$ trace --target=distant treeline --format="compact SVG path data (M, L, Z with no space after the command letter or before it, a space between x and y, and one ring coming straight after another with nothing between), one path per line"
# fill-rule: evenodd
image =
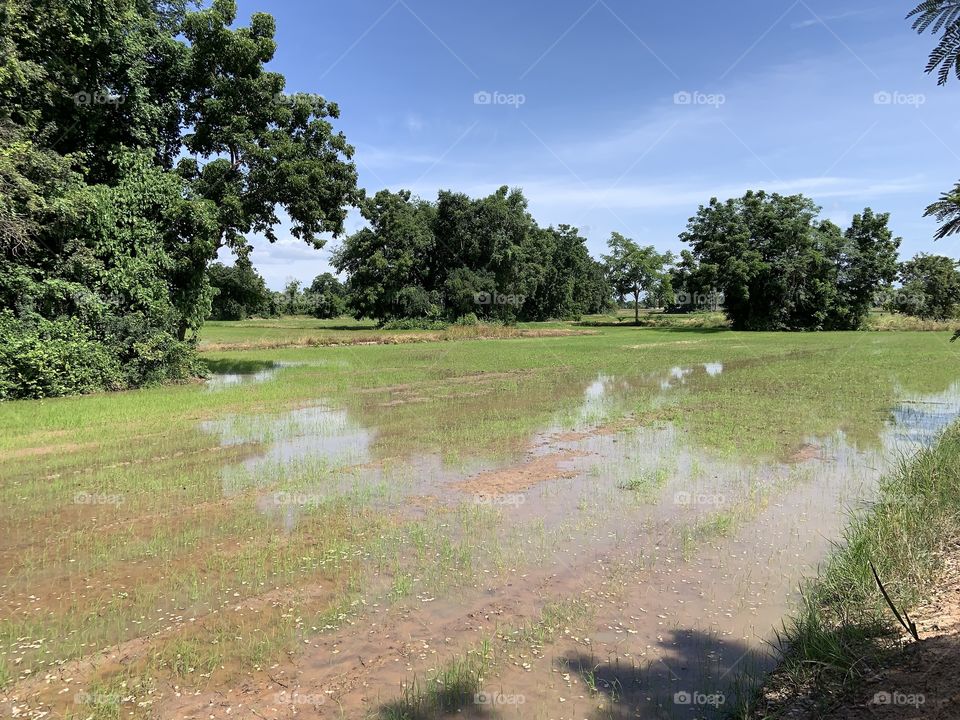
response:
M235 303L236 292L224 287L222 299L214 298L214 317L235 318L260 312L309 314L326 318L344 312L381 321L454 321L462 318L505 321L577 318L616 307L655 307L677 312L723 310L735 328L753 330L848 330L862 327L870 310L876 306L928 319L955 318L960 298L958 262L943 256L920 255L902 264L897 261L901 240L888 229L889 216L867 208L855 215L846 230L818 216L820 209L808 197L749 192L741 198L701 206L680 237L689 247L677 257L614 232L600 261L589 256L584 239L572 226L541 228L529 214L523 192L503 187L491 196L475 199L448 190L440 193L436 203L417 199L407 192L381 191L361 206L369 226L348 237L334 255L334 266L347 277L343 285L331 274L318 277L308 289L292 283L284 293L269 293L248 263L239 263L235 272L249 278L248 286L261 288L245 309ZM213 266L213 285L221 288L225 267Z

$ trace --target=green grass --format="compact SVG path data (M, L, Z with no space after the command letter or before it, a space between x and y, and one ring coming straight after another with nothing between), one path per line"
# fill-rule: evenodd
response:
M484 678L490 667L492 651L487 641L458 658L452 659L438 671L421 680L415 677L410 683L404 685L401 698L380 708L380 717L384 720L425 720L438 717L441 713L454 712L474 705L476 696L481 690Z
M419 475L409 459L436 453L449 471L467 475L475 466L516 462L537 431L577 430L600 424L629 426L673 422L697 450L749 463L786 458L809 437L842 433L859 448L876 447L894 401L903 394L944 392L956 379L957 351L942 334L914 332L793 334L739 333L721 329L600 327L590 335L452 340L411 344L315 346L205 351L203 357L217 372L256 373L281 364L270 378L215 388L195 383L121 393L0 404L0 570L4 578L3 599L69 598L38 611L0 616L0 687L8 686L27 669L42 676L51 666L165 628L173 616L216 616L200 635L158 641L151 671L194 678L223 665L263 666L284 656L316 628L336 627L350 617L360 599L402 603L419 593L446 594L475 583L483 571L537 561L562 534L535 523L513 524L508 514L466 503L404 514L404 493L416 489ZM213 345L295 344L303 334L382 332L362 324L298 319L208 324L203 337ZM332 456L255 460L281 442L344 431L366 441L367 460L384 470L377 484L362 486L360 474ZM323 500L297 511L301 520L288 528L257 504L264 494L314 493ZM624 461L625 474L610 473L636 495L652 494L664 480L663 471ZM290 594L293 612L219 613L272 592ZM322 405L341 413L335 421L305 417L298 412ZM113 504L77 504L80 495L120 498ZM320 586L327 592L313 601L300 600L301 591ZM571 324L551 323L518 330L571 329ZM723 373L709 376L702 366L723 362ZM671 369L696 369L679 383ZM601 383L603 397L589 395Z
M960 425L955 425L944 433L937 445L903 461L898 469L883 480L878 501L870 511L854 517L841 543L819 577L806 586L802 604L796 616L786 623L780 641L785 655L780 671L773 677L777 691L786 690L788 699L808 693L824 708L886 662L896 650L903 633L877 587L870 566L872 562L897 608L911 608L924 598L936 582L945 552L960 536ZM777 717L777 707L764 711Z

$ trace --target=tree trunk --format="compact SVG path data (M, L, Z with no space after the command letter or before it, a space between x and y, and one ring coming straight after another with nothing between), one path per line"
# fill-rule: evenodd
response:
M639 326L639 291L635 290L634 294L635 304L635 324Z

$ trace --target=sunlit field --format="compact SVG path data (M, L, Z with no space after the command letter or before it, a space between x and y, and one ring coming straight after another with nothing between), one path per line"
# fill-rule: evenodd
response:
M433 717L462 706L512 717L631 717L638 707L670 717L688 717L677 692L711 694L730 710L742 689L773 662L765 642L795 604L798 580L816 569L854 510L870 501L881 475L960 415L957 348L942 333L738 333L722 329L609 327L553 324L519 330L568 330L590 334L204 352L211 376L205 382L110 394L0 405L0 511L3 520L0 637L0 677L4 705L20 716L92 717L287 717L292 708L326 717ZM345 322L292 321L209 324L202 341L210 347L284 340L312 333L380 333Z

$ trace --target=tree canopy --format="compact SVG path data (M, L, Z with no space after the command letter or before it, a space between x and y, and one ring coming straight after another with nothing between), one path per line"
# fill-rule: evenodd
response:
M615 293L621 298L632 295L635 314L635 321L639 322L639 310L641 294L658 295L669 304L672 300L671 278L666 266L674 261L671 252L661 253L657 252L654 246L641 246L617 232L613 232L607 243L609 254L603 257L609 281Z
M714 198L691 219L681 239L690 245L697 276L710 278L724 297L724 308L735 328L759 330L850 329L859 328L870 309L875 292L896 279L898 239L887 228L888 214L876 214L868 208L854 217L851 226L844 232L829 220L819 220L819 207L803 195L787 196L750 191L741 198L721 202Z
M944 320L956 318L960 309L960 262L947 257L936 255L920 254L900 266L899 276L902 286L894 295L894 309L904 313L925 319Z
M527 202L521 191L503 187L487 197L475 198L450 191L441 191L435 203L416 198L408 191L381 191L361 204L361 211L369 226L348 237L333 257L337 271L346 273L349 308L358 317L370 317L383 321L401 318L454 319L473 314L481 318L508 322L573 316L601 310L609 301L610 293L600 265L589 256L584 239L571 226L540 228L527 211Z
M325 234L342 234L347 208L360 200L351 148L330 123L340 114L336 104L317 96L284 95L284 78L263 68L275 54L274 22L268 14L254 13L248 26L237 27L234 0L215 0L210 7L193 10L176 0L108 0L80 6L68 0L6 0L0 9L4 53L0 63L0 306L0 397L39 396L135 385L185 377L195 372L190 336L210 312L213 295L207 268L221 246L245 257L249 233L261 233L272 241L280 209L291 219L291 233L318 248Z

